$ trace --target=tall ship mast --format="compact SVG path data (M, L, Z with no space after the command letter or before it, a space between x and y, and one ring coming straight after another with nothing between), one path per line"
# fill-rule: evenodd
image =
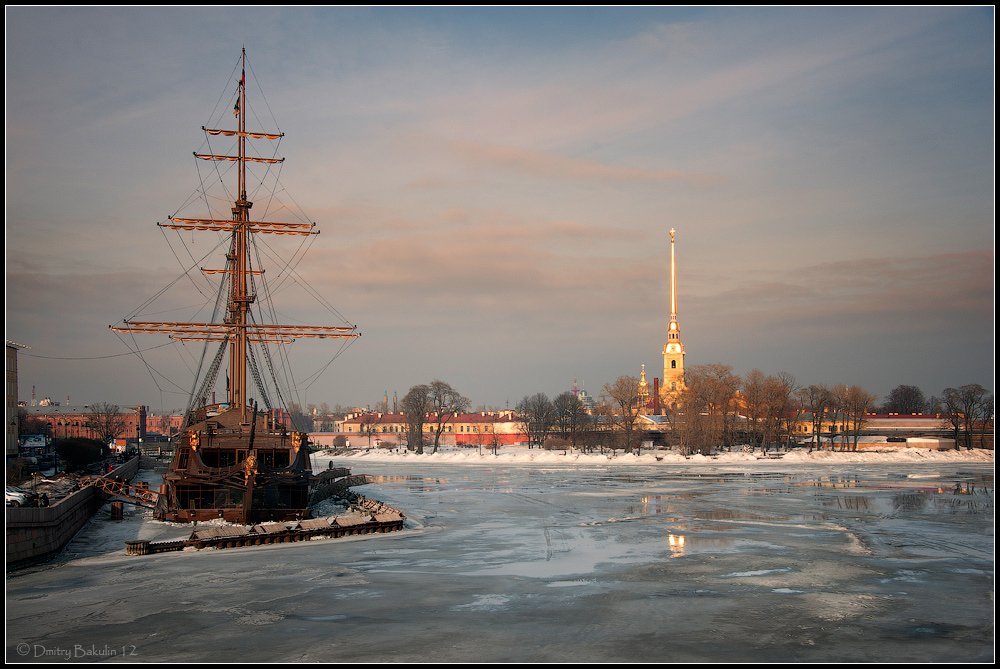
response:
M361 336L354 325L292 325L266 321L262 310L254 308L264 276L255 242L256 235L314 236L319 232L314 222L286 222L252 219L247 187L247 164L280 165L285 158L257 156L248 154L248 140L277 141L285 133L247 130L246 49L241 50L240 75L234 109L236 129L201 127L207 137L235 138L235 153L193 153L198 160L216 163L236 163L236 189L230 217L189 218L173 215L159 227L182 232L214 232L229 236L223 268L199 268L204 275L218 278L216 319L192 321L161 321L126 319L110 328L119 334L165 334L175 342L203 342L202 364L214 348L209 366L200 365L173 460L164 477L166 492L161 496L156 515L162 519L185 522L218 518L240 523L307 518L311 471L307 435L290 428L279 409L273 407L262 379L262 364L273 373L272 350L300 339L353 339ZM226 403L209 403L222 361L227 356ZM265 410L248 393L248 381L252 377Z

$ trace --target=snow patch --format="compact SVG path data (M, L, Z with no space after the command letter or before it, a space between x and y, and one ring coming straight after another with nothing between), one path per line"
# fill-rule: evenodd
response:
M931 463L990 462L994 461L994 451L984 449L940 451L916 448L895 448L891 450L847 452L825 450L809 452L804 447L784 453L780 459L759 459L755 453L724 453L708 456L699 454L686 456L670 451L650 451L637 455L631 454L610 456L606 454L539 450L516 447L507 447L495 456L491 453L480 454L477 449L440 448L437 453L418 454L387 449L372 449L342 453L323 451L313 455L316 469L324 468L330 460L354 460L363 462L428 463L483 465L532 464L602 466L617 465L658 465L710 463L715 464L738 464L773 468L776 463L809 464Z
M511 598L506 595L492 593L494 594L486 594L477 596L473 602L467 604L457 605L450 608L453 610L464 610L481 611L496 610L505 608Z
M786 573L792 571L792 567L785 567L783 568L761 570L742 572L737 572L724 575L723 578L728 578L751 577L762 576L780 573Z

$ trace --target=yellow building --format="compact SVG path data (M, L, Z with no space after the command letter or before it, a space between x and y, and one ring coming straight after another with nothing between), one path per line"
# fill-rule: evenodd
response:
M510 410L475 413L464 413L449 417L445 422L442 433L442 444L462 446L489 445L495 442L504 445L525 442L527 438L521 425ZM314 443L326 445L324 439L332 442L333 437L340 435L350 438L365 437L369 440L354 445L397 445L406 439L409 427L405 415L400 413L363 412L356 414L350 414L335 423L335 432L318 435L313 433L310 437ZM436 428L434 416L429 414L422 428L423 434L431 436Z

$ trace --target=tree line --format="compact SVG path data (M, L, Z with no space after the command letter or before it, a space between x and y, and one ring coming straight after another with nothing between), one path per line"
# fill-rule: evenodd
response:
M855 451L872 412L909 414L936 410L953 429L957 445L972 448L976 428L981 433L993 419L992 396L979 384L944 389L940 398L926 399L917 387L898 385L880 406L876 395L857 385L800 385L787 373L767 374L756 368L740 377L729 365L715 363L688 367L685 386L677 397L678 409L666 412L665 445L684 454L703 453L740 447L748 450L786 448L804 437L809 450L825 448ZM530 448L638 451L644 432L637 417L648 409L639 405L638 378L626 375L604 385L597 406L587 407L579 397L568 390L552 398L542 392L524 396L514 409L514 419ZM428 447L437 452L448 422L469 409L470 401L446 382L437 380L412 387L399 403L407 424L407 448L420 454ZM501 439L486 426L476 437L480 446L490 446L496 453ZM804 421L812 425L806 433L798 429ZM372 420L369 437L377 428Z
M857 385L797 384L793 376L784 372L772 375L755 368L743 376L735 374L729 365L715 363L688 367L686 385L677 398L678 409L666 412L668 446L686 454L731 450L737 446L750 450L786 447L807 435L809 450L827 448L856 452L871 413L937 413L954 431L956 447L972 448L977 430L982 444L994 418L992 395L978 383L943 390L941 397L925 400L921 391L913 386L898 385L879 407L876 395ZM527 396L517 405L517 414L532 447L570 447L591 450L596 446L613 450L638 450L642 433L636 420L647 408L639 406L638 377L623 376L603 386L600 402L591 412L583 409L577 397L567 391L551 402L543 393ZM798 428L807 419L812 427L804 435Z

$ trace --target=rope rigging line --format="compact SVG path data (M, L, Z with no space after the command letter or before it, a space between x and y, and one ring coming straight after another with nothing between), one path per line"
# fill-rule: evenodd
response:
M303 207L297 202L291 192L288 192L288 196L299 210L303 212L303 216L305 216L305 211ZM283 188L281 192L287 192L287 189ZM309 222L307 217L302 220Z
M312 378L303 388L298 388L295 390L307 390L315 383L337 358L341 355L357 341L356 339L348 339L343 342L339 351L323 366L313 374L303 379L303 383Z
M275 280L276 284L273 289L274 294L282 291L289 282L298 283L293 275L295 268L304 258L315 242L317 236L311 235L301 239L299 246L292 255L285 263ZM275 250L269 246L266 242L262 242L266 249L271 255L272 258L280 258Z
M233 201L237 198L239 194L234 195L230 190L223 177L238 164L235 162L225 161L226 165L220 165L220 161L210 161L218 179L229 201ZM233 141L229 147L230 151L234 150L238 151L238 141ZM211 147L211 141L206 134L206 143L209 148L209 153L216 153ZM200 160L196 157L194 159L196 163Z
M345 323L353 325L344 315L306 281L294 268L289 265L288 270L289 279L293 281L321 304ZM262 241L263 247L274 257L276 257L276 253L267 243ZM301 254L297 262L300 262L309 248L306 248ZM272 292L276 293L284 284L277 288L273 288ZM312 241L310 240L310 248Z
M140 350L137 343L133 332L129 332L134 348L129 346L126 340L121 337L119 333L114 333L125 346L132 349L138 356L150 375L159 392L170 392L164 390L156 380L156 376L158 376L178 389L182 394L186 392L184 389L164 374L155 369L142 355L142 350Z
M94 360L105 359L135 355L139 353L131 350L125 353L114 354L98 356L70 357L45 356L41 355L24 353L19 353L20 356L30 357L34 358L56 360ZM161 348L177 343L172 341L141 350L141 352L145 352Z
M280 174L284 164L283 162L274 164L270 163L265 163L264 173L259 179L258 185L253 192L254 199L256 194L264 188L264 182L273 169L275 173L274 177L274 185L270 190L267 203L261 215L261 220L266 219L267 214L270 210L270 203L274 199L277 188L280 183ZM274 148L271 157L276 159L281 143L280 137L274 144ZM248 171L256 177L255 171L252 166L248 166Z
M275 127L279 129L280 133L280 126L274 113L269 104L268 100L251 64L247 61L247 68L250 72L251 78L255 83L257 88L260 92L261 97L264 101L266 107L274 123Z
M344 322L350 324L348 319L307 282L303 278L300 282L296 277L301 278L294 268L302 261L315 241L316 236L310 236L302 241L290 260L284 261L284 265L274 281L278 284L270 289L273 295L283 290L289 280L300 286L315 299ZM280 255L268 244L261 239L263 249L275 263L281 262Z
M260 291L263 295L263 300L257 302L257 308L263 321L278 322L277 313L272 300L269 281L261 273ZM260 344L264 360L268 368L275 392L280 405L287 408L287 403L282 392L282 387L278 380L274 370L274 364L270 349L265 342ZM256 237L252 236L251 242L258 265L262 266L259 249L256 244ZM255 278L251 276L255 290L257 285ZM263 318L270 312L271 319Z
M199 293L208 300L210 296L206 294L201 286L190 276L188 268L186 268L170 242L165 230L162 226L158 227L173 255L184 273L188 277L192 284ZM189 248L184 244L183 239L180 235L180 230L175 230L182 246L187 252L193 264L197 264Z
M208 251L201 259L195 261L194 266L189 268L184 269L183 274L167 284L139 306L127 315L124 320L127 320L134 317L151 304L164 293L172 287L192 270L196 266L216 250L220 244L216 244L213 248Z
M288 404L286 400L287 391L283 392L283 385L279 380L275 370L274 355L266 342L260 342L260 348L278 401L281 406L287 408ZM263 293L265 297L264 302L268 303L268 308L271 314L270 322L280 322L269 297L268 282L262 280ZM283 375L286 379L284 386L286 390L290 388L288 377L291 371L291 366L286 356L283 364L280 365ZM257 308L262 314L266 311L263 303ZM277 344L280 358L284 350L283 346Z
M288 404L287 403L282 392L280 385L275 374L272 358L269 347L265 344L261 344L264 354L264 360L268 368L277 398L281 406L287 409Z
M216 113L218 113L221 117L225 110L219 111L219 106L226 93L230 89L236 73L240 66L241 59L237 58L228 79L219 96L209 116L209 126L216 118Z
M262 382L254 353L254 347L250 346L248 349L248 359L250 370L256 386L267 409L269 412L272 408L270 400Z
M227 293L229 282L229 274L225 273L217 288L213 310L209 322L216 322L219 316L220 310L224 308L223 296ZM204 362L209 346L209 342L207 341L201 346L201 354L196 369L192 369L190 365L185 364L192 373L193 377L192 388L188 395L190 404L195 391L195 386L198 382ZM186 351L186 348L182 346L180 351Z
M194 385L189 397L189 402L185 412L184 425L190 424L190 419L198 402L204 406L207 402L209 387L215 384L221 364L222 359L224 355L230 339L227 336L220 344L210 365L209 369L196 392ZM196 376L195 383L197 386L198 381ZM205 350L208 348L206 343Z
M177 349L178 357L187 369L190 374L196 378L197 376L196 365L194 357L189 354L185 345L185 342L181 341L181 346Z

